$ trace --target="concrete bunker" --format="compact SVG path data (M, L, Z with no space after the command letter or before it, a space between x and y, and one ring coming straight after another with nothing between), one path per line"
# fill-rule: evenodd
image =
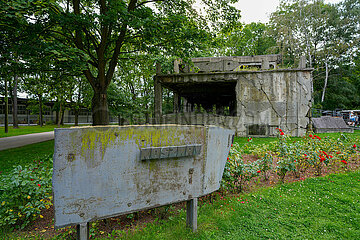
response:
M301 58L298 69L278 69L277 67L281 60L281 55L262 55L260 56L202 58L192 59L194 66L184 65L179 61L174 62L174 74L161 74L161 67L159 67L155 79L155 123L193 124L212 124L235 130L237 136L275 136L277 132L276 128L281 128L293 136L303 136L310 122L310 116L312 101L313 84L312 79L312 69L306 68L305 60ZM173 92L174 113L162 115L162 88L167 88Z

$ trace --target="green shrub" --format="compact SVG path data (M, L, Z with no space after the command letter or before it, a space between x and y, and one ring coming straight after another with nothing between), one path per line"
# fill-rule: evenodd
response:
M280 178L280 180L283 184L286 174L291 171L296 171L296 162L291 158L281 158L277 163L277 174Z
M230 154L225 166L222 182L222 187L228 191L233 192L242 192L244 189L244 185L248 182L253 178L259 175L261 171L257 162L245 164L242 158L242 153L239 146L236 142L230 150Z
M268 173L272 168L273 161L273 157L271 153L272 152L267 152L269 153L265 153L264 157L260 158L262 159L257 160L257 165L259 166L259 170L263 173L265 181L266 180L268 180Z
M32 221L39 217L42 218L40 214L42 209L47 208L51 205L51 193L52 187L51 185L52 169L47 163L52 161L51 157L43 161L39 161L35 163L24 166L26 167L19 166L15 167L9 174L3 176L0 182L0 227L17 228L21 229L23 228Z

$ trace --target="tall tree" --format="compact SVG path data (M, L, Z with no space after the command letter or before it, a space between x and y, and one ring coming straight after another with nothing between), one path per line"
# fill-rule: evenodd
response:
M221 31L217 38L218 43L216 47L220 55L233 56L263 55L267 54L272 53L273 49L272 48L276 46L276 42L274 38L268 35L267 31L269 27L265 24L261 23L252 23L244 25L239 24L233 27L230 31L226 30Z
M18 128L18 114L17 116L18 108L17 100L18 86L18 76L17 74L14 76L14 80L12 88L12 106L13 124L13 128Z
M286 64L293 65L296 60L303 56L307 57L308 66L315 68L314 74L315 100L321 103L325 101L328 94L326 94L329 84L335 84L335 76L340 73L337 69L342 66L346 62L349 64L359 46L359 40L358 36L359 32L359 20L353 18L353 22L349 21L347 16L353 16L356 11L353 9L350 10L350 6L359 9L359 3L354 4L359 1L347 0L338 4L327 4L322 0L293 0L291 1L281 1L279 8L271 16L270 22L272 31L270 32L277 42L279 52L283 54Z
M205 19L192 8L193 1L189 0L154 1L134 0L125 1L113 0L105 0L89 1L73 0L57 6L57 11L52 12L52 22L57 27L51 29L52 36L67 46L80 50L88 56L87 66L82 72L93 88L94 94L92 100L93 125L109 124L107 90L112 80L117 67L121 61L121 55L139 51L148 52L154 51L184 57L188 56L196 49L200 47L200 43L210 35L205 31L209 29ZM214 21L218 19L223 20L232 15L228 13L235 9L228 4L234 0L203 0L204 4L210 7L207 15ZM215 15L220 12L223 14Z

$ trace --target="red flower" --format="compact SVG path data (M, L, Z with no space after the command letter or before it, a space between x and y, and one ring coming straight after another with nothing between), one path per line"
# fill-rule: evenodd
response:
M318 136L316 136L318 140L320 140L322 139Z
M281 132L280 135L284 135L284 132Z
M231 144L231 147L233 147L233 144Z
M321 162L325 161L325 157L323 155L319 155L320 159L320 163Z
M41 187L41 184L36 184L40 187Z
M31 179L31 181L34 181L34 179Z
M346 160L342 160L341 162L345 164L348 164Z
M257 173L260 173L262 171L258 170Z
M229 157L227 159L229 162Z
M308 136L311 138L314 136L311 134Z
M315 137L312 137L312 139L315 139Z
M279 128L278 130L281 132L282 132L282 129Z
M293 161L296 162L296 160Z
M337 152L335 153L337 154L341 154L341 152L339 151Z
M333 156L331 155L328 156L331 158L333 158Z
M353 148L356 148L357 147L355 143L353 146Z

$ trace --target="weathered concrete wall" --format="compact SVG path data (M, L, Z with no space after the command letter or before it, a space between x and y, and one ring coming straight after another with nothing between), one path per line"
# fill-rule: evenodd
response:
M282 70L239 72L187 74L166 75L160 78L164 84L199 83L209 82L207 83L236 82L236 116L224 116L209 114L182 113L165 115L162 121L163 123L194 124L212 124L229 128L235 130L238 136L274 136L279 132L275 129L281 127L288 134L295 136L303 136L309 123L309 118L307 115L310 110L312 103L312 90L313 92L311 69L298 70L282 69Z
M275 128L279 127L293 136L302 136L306 132L306 128L309 122L307 115L311 107L312 81L311 72L301 71L271 71L273 72L252 73L245 75L240 75L236 87L237 103L237 114L242 121L241 128L236 131L242 135L246 133L250 135L273 135L277 132ZM260 134L256 134L258 128ZM260 126L265 126L265 129Z
M275 54L273 55L267 55L245 56L241 56L219 57L213 57L191 58L193 66L185 65L181 72L187 73L190 72L220 72L235 71L241 66L252 67L250 66L259 67L263 69L267 69L271 67L274 68L281 62L281 55ZM180 61L176 60L174 63L174 72L179 73L180 68L179 67Z
M122 126L84 127L65 129L55 129L55 141L53 187L55 214L55 228L89 222L94 220L191 199L213 192L219 188L227 156L232 141L233 131L217 127L207 126L161 125L149 125L145 126ZM169 149L175 150L187 145L197 146L201 143L201 151L195 154L175 155L163 156L159 159L147 159L146 155L140 156L141 152L148 148L167 147L160 154L169 153Z

